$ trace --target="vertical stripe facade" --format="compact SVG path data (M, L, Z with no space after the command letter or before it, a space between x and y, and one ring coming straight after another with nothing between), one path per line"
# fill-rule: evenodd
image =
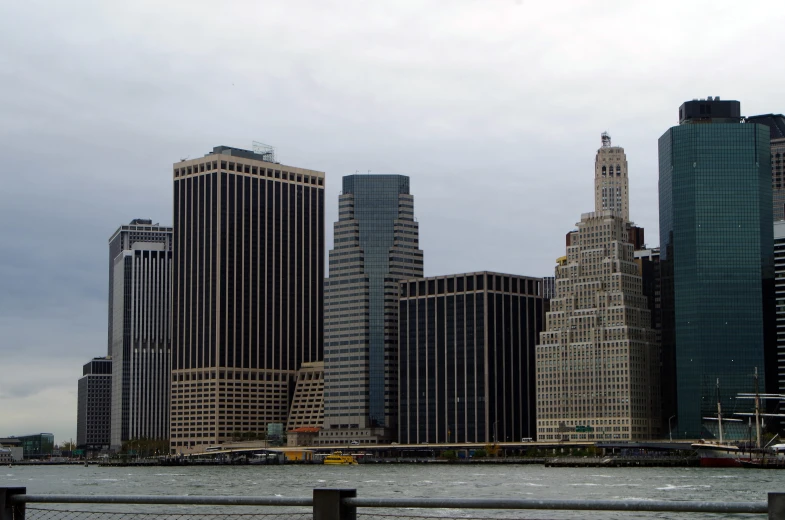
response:
M296 372L302 363L322 360L322 300L324 269L324 173L262 161L252 152L220 146L203 158L174 164L174 248L173 313L174 338L172 382L171 447L173 452L199 451L202 447L230 440L236 432L263 432L268 423L286 423Z
M115 254L110 279L110 297L112 313L112 405L111 446L115 449L121 448L123 443L132 439L167 439L169 435L169 382L171 366L171 328L170 324L171 294L172 229L138 219L118 229L110 240L110 254Z
M544 320L543 279L483 272L401 282L399 308L399 442L404 443L507 442L535 436L535 345Z

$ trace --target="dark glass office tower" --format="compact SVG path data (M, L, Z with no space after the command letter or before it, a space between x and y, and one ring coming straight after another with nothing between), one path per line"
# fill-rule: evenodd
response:
M399 340L400 344L399 377L399 441L404 444L463 442L520 442L522 438L536 438L536 400L535 347L544 322L544 285L542 279L486 272L481 272L405 281L401 283Z
M339 198L339 221L335 223L334 249L330 251L330 276L325 285L325 428L320 435L320 443L329 444L344 442L349 439L367 444L394 440L397 416L398 294L398 280L423 276L423 254L418 245L418 224L414 219L413 198L409 190L409 178L401 175L351 175L343 178L343 191Z
M772 340L773 278L772 198L769 129L763 125L743 123L739 102L708 98L684 103L679 110L680 125L670 128L659 140L659 196L662 286L662 344L664 360L670 355L677 372L661 383L674 385L677 397L677 423L674 427L673 438L698 438L716 434L716 421L703 421L703 417L716 416L716 384L719 379L724 414L732 414L749 404L735 398L738 392L752 392L755 366L763 374L765 342ZM731 427L726 427L726 437L735 435Z
M110 447L112 372L112 362L110 357L95 358L83 366L83 376L78 380L77 444L79 448L93 451L106 449Z
M255 145L255 152L220 146L204 157L174 164L173 356L171 422L171 449L176 452L196 452L231 439L235 432L249 434L265 432L269 423L286 423L297 371L303 363L322 360L322 306L324 275L324 173L275 163L272 148Z
M770 133L771 157L772 181L773 216L775 222L785 219L785 117L781 114L767 114L765 115L752 116L746 118L747 124L751 123L764 125L769 127Z
M171 290L172 228L155 224L146 219L135 219L130 224L121 226L109 240L111 261L109 295L112 370L111 445L113 449L120 449L123 442L136 438L169 439L169 409L171 358L171 330L170 326Z

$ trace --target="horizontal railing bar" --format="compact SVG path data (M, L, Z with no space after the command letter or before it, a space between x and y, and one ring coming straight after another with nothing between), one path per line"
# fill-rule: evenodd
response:
M535 509L546 510L637 511L674 512L735 513L759 514L768 512L768 502L711 502L689 501L654 501L568 500L506 499L469 499L447 498L346 498L342 500L347 506L374 508L439 508L462 509Z
M439 508L462 509L512 509L618 511L682 512L761 514L768 511L768 502L713 502L691 501L667 501L581 500L496 499L434 498L344 498L343 503L349 506L364 508ZM306 497L193 496L135 495L47 495L19 494L8 496L8 501L13 504L31 503L92 504L141 504L164 505L214 505L237 506L313 506L313 498Z
M9 496L8 501L13 504L29 503L108 504L149 504L172 505L215 505L238 506L313 506L313 497L277 497L219 496L169 496L147 495L47 495L19 494Z

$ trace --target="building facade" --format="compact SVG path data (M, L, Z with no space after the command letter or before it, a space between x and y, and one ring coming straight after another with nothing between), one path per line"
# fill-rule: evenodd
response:
M51 458L54 448L54 435L50 433L37 433L0 439L0 445L8 445L21 447L23 452L23 459L28 460L33 459L46 460Z
M663 357L675 359L675 377L664 384L673 384L677 400L677 428L673 438L698 438L711 435L711 430L702 418L717 415L716 385L719 379L724 414L732 414L742 403L734 398L740 392L752 392L752 375L756 367L763 368L765 344L773 338L773 254L771 178L769 129L764 125L742 123L739 102L708 98L684 103L679 110L679 125L668 129L659 140L659 192L662 287L662 335Z
M638 266L638 272L642 279L643 294L647 300L651 318L651 327L654 331L656 344L661 346L662 338L662 296L660 258L660 251L658 247L649 249L636 249L634 253L635 261ZM672 386L664 384L665 381L672 380L675 373L675 359L664 357L664 352L660 348L659 357L661 392L661 417L662 433L666 434L665 427L676 412L676 398L675 391Z
M194 452L229 439L234 432L261 433L269 423L286 423L295 376L302 363L322 360L322 306L324 271L324 173L276 163L271 148L255 147L255 151L219 146L203 157L174 164L173 350L172 359L171 443L172 452Z
M399 441L403 444L473 442L520 442L522 438L535 437L535 369L534 350L544 317L544 285L542 279L487 272L480 272L405 281L401 283L399 339Z
M343 178L343 189L339 199L339 218L334 227L334 247L329 253L330 275L325 284L325 423L319 440L327 445L351 439L365 444L395 441L397 416L398 298L398 282L403 279L423 276L423 254L419 247L419 229L414 217L414 203L409 187L409 178L401 175L351 175Z
M76 441L78 448L94 450L108 449L111 441L112 370L112 360L108 357L95 358L83 366L83 376L79 379L78 386L77 437Z
M769 114L756 116L747 117L745 122L755 124L761 124L769 127L770 133L770 147L772 181L773 221L777 221L785 219L785 117L781 114Z
M628 184L624 149L611 146L609 135L603 134L595 165L595 198L596 212L583 214L576 230L568 235L566 256L559 259L555 272L555 295L551 300L545 328L536 347L537 384L537 439L543 441L574 440L648 440L659 433L660 423L658 346L651 325L651 316L634 256L635 242L642 241L643 231L629 222ZM605 178L612 173L614 186Z
M111 417L111 449L120 449L125 441L142 438L163 440L169 438L169 411L171 356L171 337L170 316L171 308L172 228L155 224L146 219L135 219L130 224L120 226L108 241L111 258L109 294L112 372Z
M629 184L627 159L623 148L611 145L611 138L607 133L603 133L601 137L602 146L598 151L595 161L595 205L596 211L611 211L625 221L629 221L629 201L628 192Z
M297 374L294 392L290 409L286 428L287 432L303 428L307 430L300 430L301 433L313 432L307 428L321 430L324 420L324 378L325 366L323 361L319 362L303 363Z
M775 283L776 327L776 355L771 359L766 360L767 366L772 364L775 368L773 372L769 372L776 380L776 386L773 393L785 394L785 219L774 223L773 237L774 243ZM781 402L779 408L781 414L785 407Z

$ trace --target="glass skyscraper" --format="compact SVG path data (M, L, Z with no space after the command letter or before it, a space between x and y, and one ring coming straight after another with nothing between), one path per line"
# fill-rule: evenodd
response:
M716 416L718 379L724 416L728 416L749 404L735 399L736 393L753 391L753 369L764 372L764 344L770 337L773 289L772 197L769 131L764 125L743 123L738 102L709 99L684 103L680 109L680 125L668 129L659 140L659 191L662 291L662 343L664 363L670 359L677 369L661 384L676 387L678 426L672 430L673 437L700 438L716 433L716 423L701 418Z
M368 444L394 440L397 416L398 282L402 279L423 277L423 255L418 246L418 223L414 220L413 197L409 192L409 178L401 175L351 175L343 178L343 190L339 200L339 221L335 223L334 246L329 258L329 278L325 284L325 420L319 443L327 444L343 442L348 439Z

